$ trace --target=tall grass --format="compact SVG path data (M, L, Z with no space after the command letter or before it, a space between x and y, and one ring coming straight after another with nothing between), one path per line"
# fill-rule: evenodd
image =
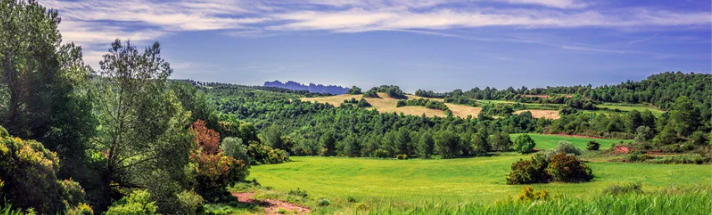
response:
M440 202L425 202L409 205L400 205L387 203L370 205L366 206L358 204L348 208L326 208L314 211L314 214L470 214L474 215L483 214L508 214L559 214L563 215L636 214L710 214L712 210L712 201L710 189L687 190L680 192L659 192L647 194L601 195L590 199L570 198L561 198L545 201L504 201L492 204L470 203L464 203L452 204Z

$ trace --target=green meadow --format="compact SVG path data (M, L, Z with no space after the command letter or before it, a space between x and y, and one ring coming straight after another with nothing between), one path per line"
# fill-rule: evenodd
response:
M488 203L514 196L522 190L522 185L506 185L505 177L508 173L512 163L521 159L528 159L528 155L509 153L499 156L452 159L434 159L388 160L360 158L312 157L292 157L293 162L276 165L259 165L252 168L250 177L256 179L264 186L269 186L278 191L305 190L309 193L310 198L343 199L350 197L366 201L383 201L399 203L436 202L463 202ZM645 191L652 191L673 186L692 185L709 185L712 181L710 177L712 170L708 165L669 165L634 163L590 162L595 176L593 182L568 184L559 183L531 185L537 190L543 189L549 191L551 195L578 198L586 198L598 195L606 188L611 185L629 182L642 182Z
M529 133L528 135L534 140L536 144L536 148L542 150L555 149L558 143L563 140L570 142L581 149L586 149L587 141L595 141L602 145L599 145L601 149L611 148L609 147L614 143L629 142L633 142L633 140L615 139L604 139L581 137L566 136L556 135L549 135L543 134ZM511 134L510 136L513 140L521 134Z

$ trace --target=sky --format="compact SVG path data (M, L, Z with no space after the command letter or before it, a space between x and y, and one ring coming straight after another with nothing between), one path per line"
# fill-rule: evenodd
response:
M291 0L184 0L162 1L126 0L120 2L91 0L47 0L39 4L58 10L62 19L60 27L64 43L73 42L83 47L85 62L98 71L101 59L115 39L129 40L139 46L147 46L157 41L161 44L163 57L169 61L174 71L172 78L251 85L275 80L347 86L355 85L364 88L386 84L399 85L407 93L419 89L446 91L489 86L499 88L526 86L531 87L616 84L628 80L641 80L652 74L670 71L710 73L712 65L712 6L710 0L598 0L594 1L574 0Z

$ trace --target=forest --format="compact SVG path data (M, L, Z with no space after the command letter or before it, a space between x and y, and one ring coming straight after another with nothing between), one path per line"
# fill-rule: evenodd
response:
M276 193L259 176L270 182L265 169L301 164L292 160L344 159L362 156L357 162L413 160L428 165L440 165L431 162L502 158L513 172L496 176L499 185L559 183L595 183L600 166L583 159L608 156L620 147L637 152L616 157L622 164L638 162L675 163L710 163L712 75L676 72L655 74L641 81L630 80L616 85L505 89L475 88L468 91L436 92L421 90L414 92L421 99L412 99L396 85L383 85L364 92L354 85L347 93L375 99L382 95L399 100L396 107L417 106L449 112L446 117L379 112L365 98L346 100L339 106L316 102L303 102L300 98L332 96L327 94L267 87L173 79L171 65L163 56L158 41L147 47L139 47L129 40L115 39L95 69L84 62L82 46L63 42L58 26L61 21L58 11L45 8L37 2L2 0L0 4L1 25L0 42L0 186L0 213L10 214L225 214L217 207L246 209L251 214L257 208L233 197L243 186L269 193L273 196L310 200L315 213L331 214L341 210L339 203L360 209L343 213L355 213L382 210L385 204L371 202L373 208L356 205L357 199L330 199L312 199L302 190ZM544 147L538 135L584 136L591 139L583 150L569 139L556 143L556 147ZM525 106L557 103L560 119L535 118ZM652 105L664 113L657 115L649 110L597 112L609 103ZM446 104L457 104L483 108L477 116L454 117ZM523 199L548 200L547 191L536 193L525 186ZM398 207L394 213L431 213L438 207L433 205L411 211ZM606 138L627 140L600 147ZM480 100L506 101L514 103L479 104ZM680 157L655 157L645 152L663 153ZM441 210L457 211L459 206L450 206ZM579 204L580 200L558 199ZM510 205L513 212L522 208ZM464 205L478 209L482 205Z

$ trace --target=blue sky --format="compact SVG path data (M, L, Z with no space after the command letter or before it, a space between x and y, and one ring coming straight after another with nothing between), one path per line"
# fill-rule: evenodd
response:
M282 1L251 0L245 1L194 0L157 1L128 0L121 3L94 0L64 1L40 1L48 7L58 9L63 20L60 28L65 42L75 42L85 49L85 61L98 70L98 63L114 38L129 39L140 45L147 45L157 40L162 44L164 57L168 59L174 70L173 78L255 85L274 80L368 87L384 84L398 84L408 93L420 88L439 91L489 86L500 88L525 86L534 87L586 84L598 85L619 83L628 79L639 80L651 74L667 71L710 73L712 65L711 35L712 7L709 0L649 0L637 1L615 0L584 1L580 0L381 0L302 0Z

